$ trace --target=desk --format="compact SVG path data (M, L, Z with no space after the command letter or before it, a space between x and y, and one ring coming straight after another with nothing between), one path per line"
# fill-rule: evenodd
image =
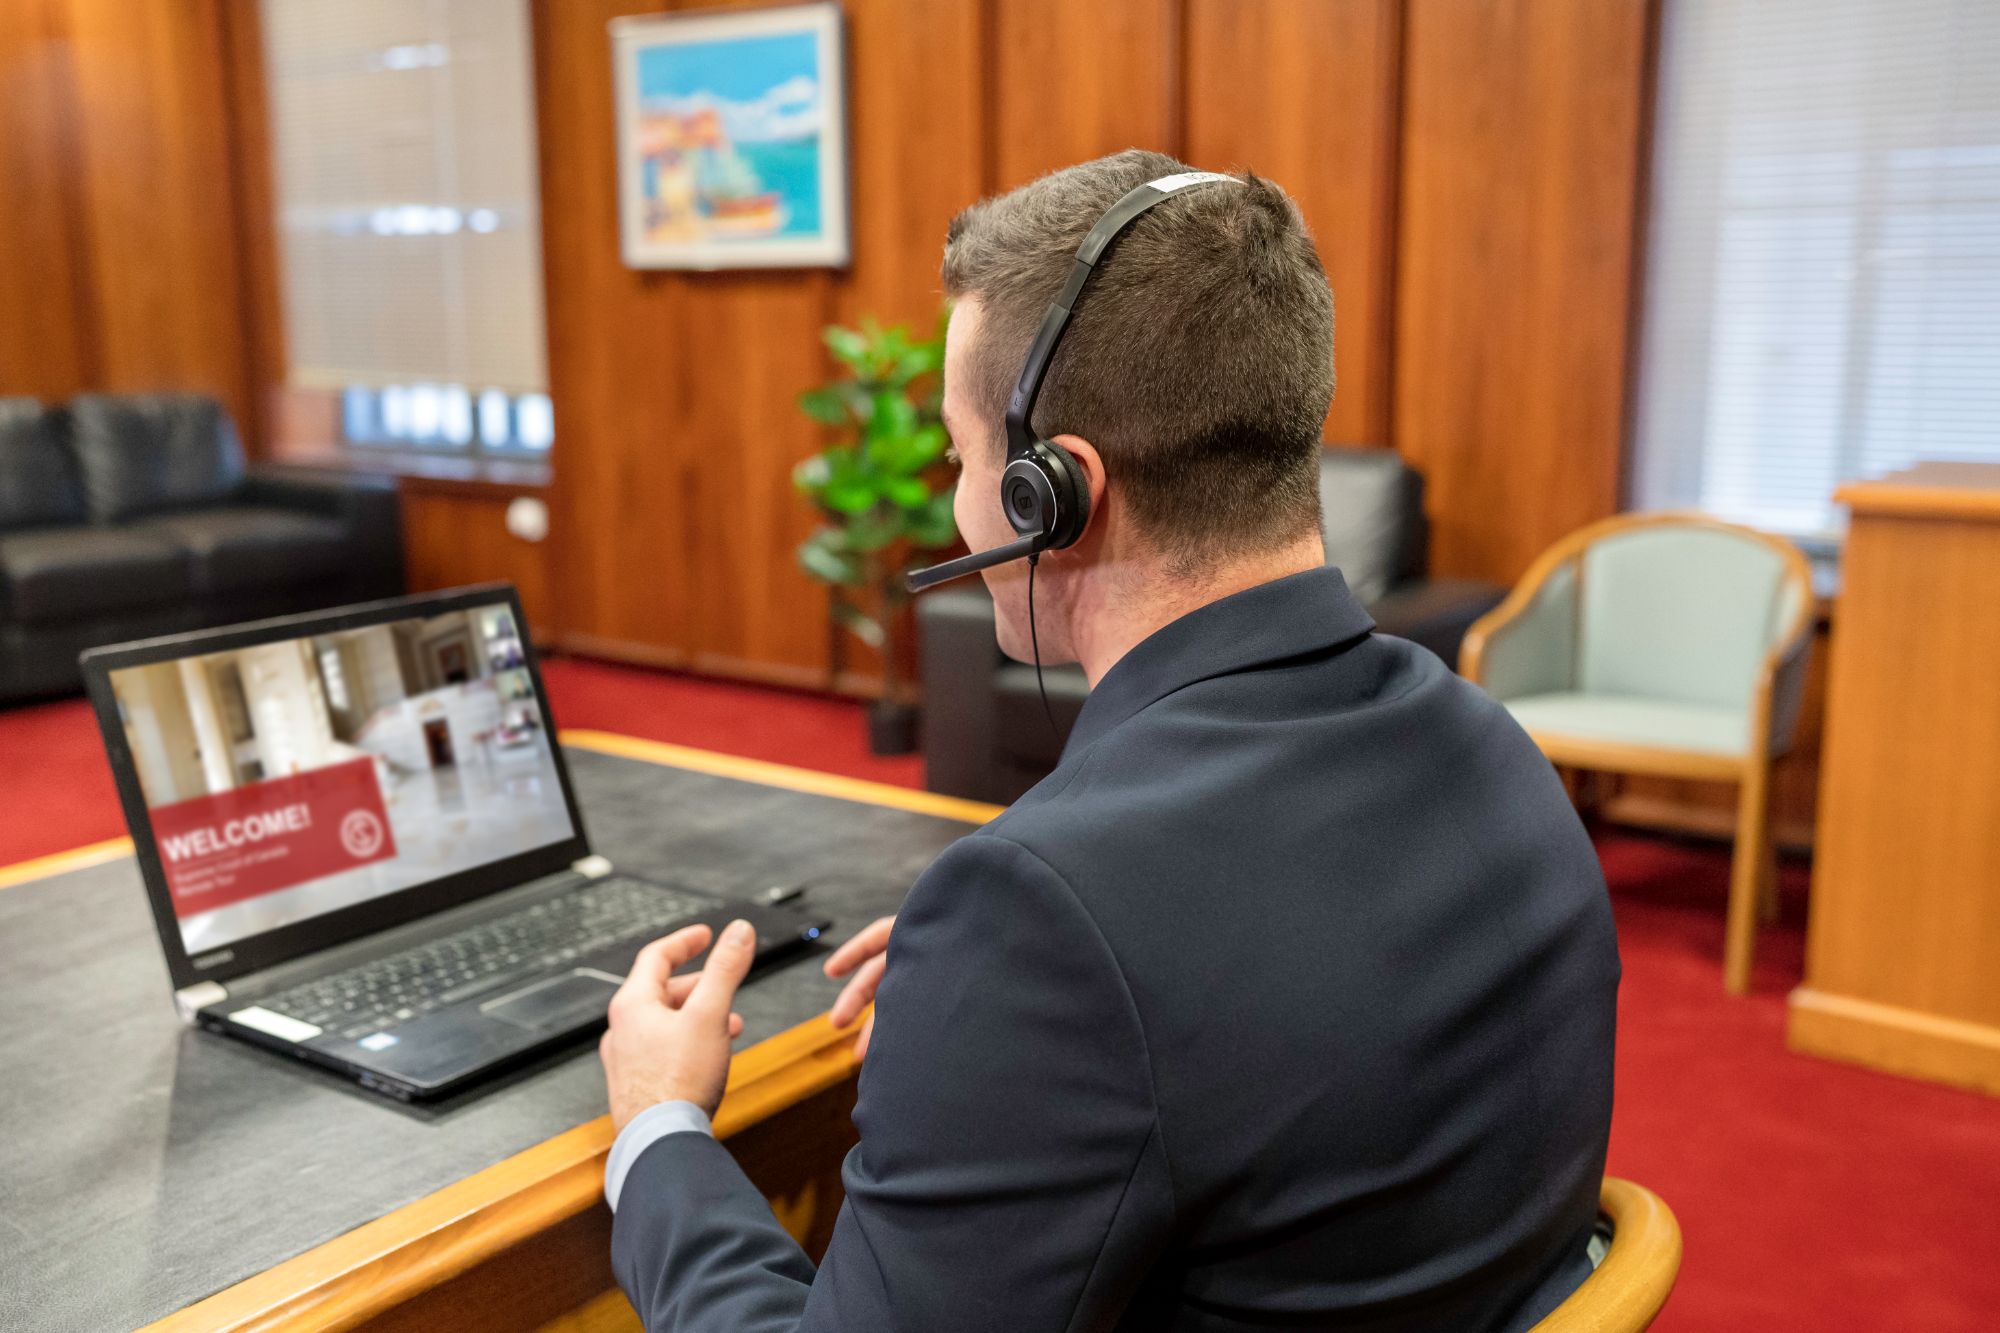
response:
M1900 475L1843 488L1836 497L1852 509L1829 671L1820 817L1804 983L1789 1000L1788 1041L1797 1050L2000 1094L2000 465L1922 464Z
M0 976L0 1045L9 1066L0 1088L0 1328L185 1329L631 1327L629 1311L607 1292L609 1215L599 1193L610 1133L596 1052L586 1045L527 1070L492 1091L435 1110L401 1107L310 1069L181 1026L172 1015L167 980L134 862L105 847L79 857L80 867L0 888L0 937L8 940L8 968ZM592 844L624 868L718 891L809 880L809 901L835 919L831 942L898 906L909 884L939 851L997 810L974 803L598 734L564 733ZM740 994L746 1029L716 1125L796 1236L822 1245L838 1203L838 1158L850 1142L854 1067L848 1041L818 1018L838 989L819 972L819 954L772 973Z

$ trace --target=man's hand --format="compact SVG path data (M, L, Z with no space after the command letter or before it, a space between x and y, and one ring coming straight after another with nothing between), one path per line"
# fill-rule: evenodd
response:
M824 965L825 975L835 979L853 973L852 978L840 993L830 1011L830 1019L835 1027L847 1027L876 996L886 964L886 951L895 918L891 916L876 920L837 949ZM865 1058L875 1017L871 1011L853 1047L857 1058Z
M614 1128L621 1131L638 1113L663 1102L686 1099L713 1117L722 1096L730 1061L732 1039L742 1031L742 1018L731 1011L732 1000L755 955L755 931L740 919L723 931L700 972L676 977L673 972L710 946L712 932L707 925L688 926L644 947L609 1007L610 1027L600 1043Z

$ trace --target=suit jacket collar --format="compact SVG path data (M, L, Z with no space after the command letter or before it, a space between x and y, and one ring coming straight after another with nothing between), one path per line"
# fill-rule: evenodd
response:
M1326 649L1363 636L1376 624L1349 592L1337 567L1325 566L1258 585L1202 606L1156 631L1120 658L1091 691L1064 748L1065 760L1157 700L1195 682Z

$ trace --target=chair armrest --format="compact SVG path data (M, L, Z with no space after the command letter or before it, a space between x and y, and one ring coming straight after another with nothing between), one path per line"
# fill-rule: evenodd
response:
M355 472L270 465L253 466L238 496L239 501L307 512L338 521L345 525L354 554L347 571L356 597L395 596L404 590L399 494L394 478Z
M1499 700L1570 690L1575 680L1578 632L1578 561L1565 559L1529 576L1495 609L1478 620L1466 633L1459 663L1462 674Z
M935 792L982 800L994 799L990 789L994 759L995 677L999 662L993 605L981 582L941 589L918 597L916 607L924 713L922 729L927 788Z
M1771 667L1767 744L1772 758L1785 755L1793 746L1803 705L1806 680L1811 648L1816 636L1809 618L1806 626L1778 654Z
M1454 579L1414 579L1399 585L1367 607L1380 632L1406 639L1425 647L1455 668L1462 639L1470 626L1498 604L1506 594L1503 588L1483 581Z

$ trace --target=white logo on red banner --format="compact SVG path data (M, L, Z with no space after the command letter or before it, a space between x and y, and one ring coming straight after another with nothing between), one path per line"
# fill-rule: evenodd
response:
M340 837L342 845L351 855L360 860L371 859L381 847L385 834L381 821L373 814L366 810L357 809L347 814L340 823Z

